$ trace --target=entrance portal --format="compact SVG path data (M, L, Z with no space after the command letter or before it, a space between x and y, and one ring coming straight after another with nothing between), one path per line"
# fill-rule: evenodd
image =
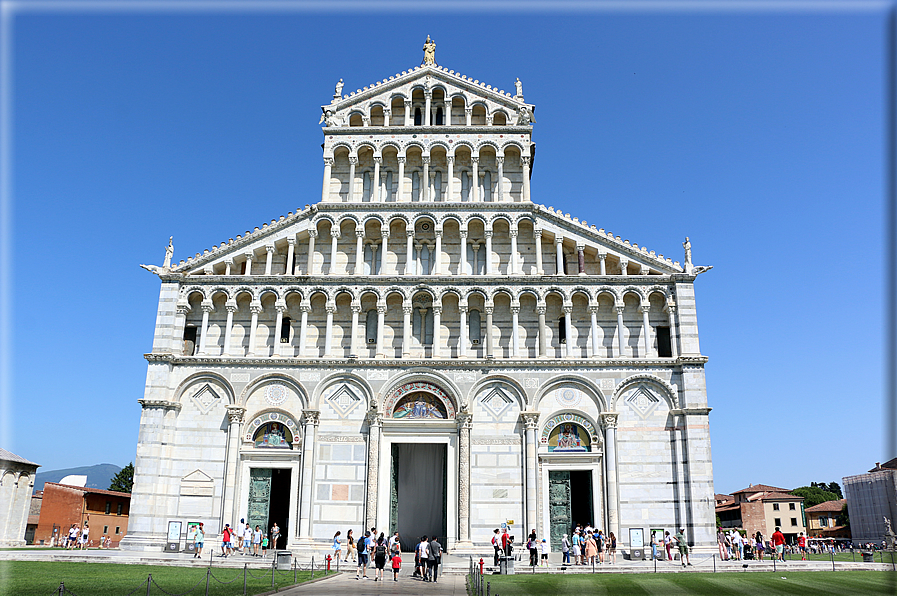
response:
M582 525L591 524L600 529L599 520L593 519L592 473L588 471L549 471L549 499L550 537L552 550L561 551L561 540L565 533L572 542L572 531L577 523Z
M390 528L400 533L402 551L412 551L423 535L431 537L436 534L445 545L447 524L446 515L446 504L447 446L443 444L392 444L390 507Z
M270 528L276 523L279 527L280 533L279 546L285 546L288 534L289 520L289 505L291 486L291 474L289 469L253 468L250 472L250 480L247 522L252 530L258 525L264 533L269 533L270 539ZM272 550L279 545L271 545Z

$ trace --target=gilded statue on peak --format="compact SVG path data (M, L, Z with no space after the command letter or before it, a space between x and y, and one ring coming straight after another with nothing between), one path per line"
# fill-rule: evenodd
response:
M425 43L423 47L424 55L424 59L423 64L428 66L435 65L435 56L436 44L434 40L431 40L429 34Z

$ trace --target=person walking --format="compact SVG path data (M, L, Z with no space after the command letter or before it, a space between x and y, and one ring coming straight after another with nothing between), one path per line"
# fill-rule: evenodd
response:
M429 547L428 538L425 534L421 539L418 545L418 572L423 581L429 581L427 575L427 571L429 555Z
M494 549L494 566L497 567L499 566L500 554L502 550L500 532L499 528L495 528L491 542Z
M221 557L225 559L228 555L228 551L231 539L230 528L229 524L225 524L225 527L222 533L222 540L221 544L222 552Z
M537 536L535 530L536 529L532 529L530 535L529 533L528 540L526 546L529 551L530 557L530 565L534 567L538 564L539 555L538 554L538 549Z
M400 553L397 552L392 555L391 562L394 575L394 582L397 582L402 561Z
M359 538L357 542L357 552L358 559L357 564L356 579L358 580L363 578L367 579L366 573L368 561L368 542L370 533L365 531L365 535Z
M442 544L438 542L438 536L433 536L428 545L428 576L433 583L437 582L438 572L438 568L441 562L441 558L443 550Z
M603 564L604 562L604 552L606 547L606 543L605 538L602 531L600 529L594 537L596 544L597 549L598 563Z
M356 560L356 547L355 540L353 536L353 530L349 529L347 532L347 549L346 556L343 562L348 562L350 555L354 563Z
M389 552L391 553L395 552L399 554L401 549L401 545L400 536L397 530L389 540Z
M774 547L776 552L776 556L777 560L784 563L784 548L785 540L784 536L781 532L779 526L775 526L775 531L772 536L772 543Z
M204 529L203 524L201 521L196 529L194 536L194 552L195 550L194 558L201 558L203 546L204 546Z
M717 537L718 547L719 556L721 561L726 561L728 557L726 546L726 540L725 535L721 527L718 527Z
M586 533L585 544L583 552L583 558L584 564L590 564L594 565L596 556L598 552L597 548L597 544L594 537L591 533Z
M262 557L266 559L269 542L269 539L267 535L267 534L263 534L261 545L262 551Z
M582 537L579 527L574 532L572 539L572 546L574 562L575 565L583 565L582 546Z
M562 560L563 564L570 564L570 543L568 539L567 534L563 534L561 543L563 556Z
M615 564L616 549L617 545L617 541L615 536L613 532L610 532L607 539L608 547L607 551L608 553L608 563L612 563Z
M83 550L88 547L89 543L89 527L87 523L85 523L81 531L80 544L80 550Z
M259 525L256 525L253 533L252 534L252 556L260 557L260 550L262 538L263 534Z
M381 535L377 540L374 550L374 560L376 568L374 581L383 581L383 574L388 555L388 550L385 538Z
M801 555L801 560L803 561L807 560L807 553L806 538L803 532L801 532L798 537L798 545Z
M691 566L689 555L689 549L685 535L685 529L681 528L679 532L674 537L678 545L682 566Z
M764 552L765 551L764 538L761 532L758 530L754 538L757 552L759 561L762 561Z
M270 536L271 536L270 541L270 545L273 550L277 549L278 540L280 536L280 530L278 525L275 521L271 529Z

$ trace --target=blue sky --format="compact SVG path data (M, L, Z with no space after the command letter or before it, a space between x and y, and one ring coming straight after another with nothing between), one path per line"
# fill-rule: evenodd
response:
M169 235L174 235L176 261L319 199L322 167L318 118L339 77L351 91L420 64L422 43L429 33L437 42L437 63L509 91L520 76L527 101L537 104L534 136L538 149L532 181L532 200L561 209L650 249L682 261L682 241L690 235L696 264L715 266L696 281L702 352L711 358L706 367L716 491L731 492L752 483L797 486L859 473L884 459L884 377L884 4L880 10L681 11L549 10L479 11L323 12L296 10L273 12L20 12L13 23L13 179L7 276L12 306L3 446L50 469L106 462L124 465L134 458L146 366L143 355L151 346L159 282L138 263L161 263Z

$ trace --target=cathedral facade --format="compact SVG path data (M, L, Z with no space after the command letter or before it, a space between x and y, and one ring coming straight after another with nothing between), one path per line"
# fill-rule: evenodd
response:
M509 93L436 64L428 39L424 64L344 95L339 81L331 102L322 107L323 181L320 200L177 263L146 267L161 277L161 291L140 422L129 531L122 548L155 550L164 546L168 521L203 522L210 541L226 523L281 527L280 548L315 550L327 547L338 529L399 531L407 547L423 534L442 536L450 552L477 552L487 548L494 529L506 522L519 540L532 529L555 544L579 522L616 533L622 549L651 531L684 529L698 548L715 545L713 483L703 356L699 350L694 281L703 268L692 266L688 242L683 265L532 199L529 184L534 161L534 106L525 102L519 79Z

